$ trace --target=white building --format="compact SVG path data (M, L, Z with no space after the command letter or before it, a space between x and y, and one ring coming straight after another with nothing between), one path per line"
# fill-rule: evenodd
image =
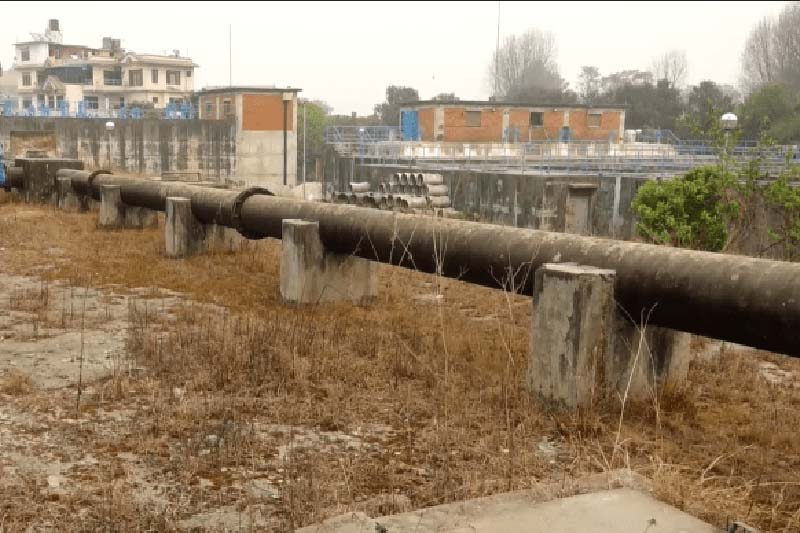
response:
M59 109L66 101L70 112L76 112L81 101L88 112L110 112L123 106L162 109L170 102L190 101L194 88L194 69L198 66L189 58L180 56L177 50L171 55L138 54L121 48L119 39L103 38L102 48L64 44L58 21L50 20L45 34L32 34L32 40L15 44L15 69L18 73L19 81L17 89L19 106L24 109L32 106Z

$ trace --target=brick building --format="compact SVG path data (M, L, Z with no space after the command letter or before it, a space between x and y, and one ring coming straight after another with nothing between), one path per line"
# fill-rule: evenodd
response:
M403 136L405 140L493 143L498 142L559 141L602 141L619 142L624 136L625 106L553 105L480 101L419 101L401 105L400 116Z
M296 184L297 168L297 94L301 89L249 86L234 86L230 87L206 88L197 93L198 115L200 119L222 120L234 118L236 135L236 176L242 185L284 184L283 166L284 162L284 129L286 133L286 158L287 173L285 185L292 186Z

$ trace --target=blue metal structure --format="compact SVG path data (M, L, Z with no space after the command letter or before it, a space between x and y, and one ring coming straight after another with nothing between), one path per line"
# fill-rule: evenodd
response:
M5 175L4 154L3 150L3 146L4 145L0 144L0 187L4 186L6 180Z
M420 140L418 116L418 111L401 111L401 127L403 140L414 141Z
M58 102L56 108L51 108L46 105L33 105L18 109L14 100L5 100L0 102L1 116L38 117L89 118L109 118L141 120L145 118L144 110L139 106L127 107L123 106L115 110L106 110L90 109L84 100L78 101L73 107L66 99ZM162 116L166 119L198 119L197 110L188 101L180 104L171 103L167 105Z

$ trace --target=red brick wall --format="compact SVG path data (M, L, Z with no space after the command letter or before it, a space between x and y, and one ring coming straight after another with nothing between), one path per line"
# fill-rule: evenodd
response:
M601 112L600 127L588 127L589 110L578 108L548 108L539 108L543 114L543 126L530 127L530 113L537 108L508 108L496 107L494 111L489 107L481 108L481 127L466 126L466 111L479 108L468 107L446 106L443 113L444 123L444 132L443 141L448 142L503 142L503 114L507 108L509 113L508 127L519 129L519 141L558 140L564 123L565 112L569 112L570 135L572 140L591 140L604 141L609 138L609 132L614 132L614 139L618 138L622 111L618 110L606 110ZM435 141L435 107L430 107L417 108L422 141Z
M242 129L249 131L283 131L283 106L281 94L243 94L242 113ZM293 102L289 101L287 109L287 130L293 130Z
M418 111L418 124L420 131L420 139L423 141L433 141L435 133L434 130L434 108L420 108Z
M497 108L493 112L490 107L482 110L480 127L466 126L466 108L460 107L445 107L444 112L444 141L457 142L501 142L503 133L503 108Z

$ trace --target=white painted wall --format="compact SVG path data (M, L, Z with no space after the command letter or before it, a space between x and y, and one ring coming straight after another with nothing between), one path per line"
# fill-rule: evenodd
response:
M18 66L41 65L49 56L49 43L37 42L38 43L23 44L15 45L15 60ZM30 58L27 62L22 60L22 51L24 48L28 48L30 52Z

